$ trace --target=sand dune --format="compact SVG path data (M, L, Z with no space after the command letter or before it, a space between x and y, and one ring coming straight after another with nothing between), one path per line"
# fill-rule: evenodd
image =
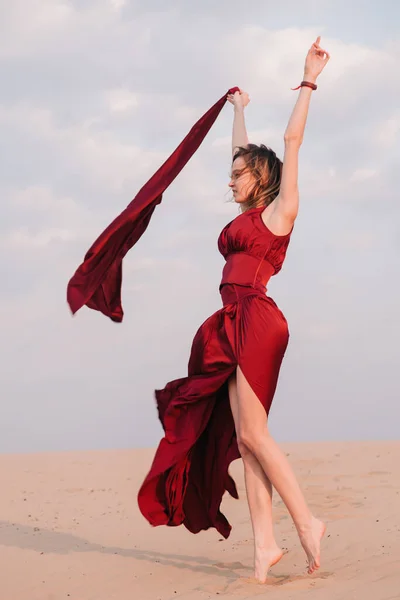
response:
M226 597L238 600L265 597L269 599L362 600L399 600L400 594L400 442L289 444L284 445L310 502L316 513L328 522L328 531L323 543L323 559L321 571L311 576L307 575L305 559L286 509L275 495L275 515L277 539L287 551L282 561L272 569L267 585L259 585L252 580L252 539L240 461L235 462L231 470L238 483L240 500L224 498L223 510L234 527L231 536L225 542L214 529L195 536L182 528L151 528L141 516L136 505L136 492L152 460L153 450L75 452L22 455L0 455L1 496L0 501L0 600L166 600L173 599L202 600Z

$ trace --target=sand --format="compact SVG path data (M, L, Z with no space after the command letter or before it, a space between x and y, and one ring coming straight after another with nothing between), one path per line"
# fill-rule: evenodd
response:
M240 600L256 598L330 600L399 600L400 594L400 442L347 442L316 444L286 444L282 447L287 452L312 508L318 516L326 520L328 528L323 544L322 567L317 574L307 576L305 558L290 518L278 495L274 500L277 539L287 551L281 562L273 567L266 585L256 584L252 578L252 537L245 494L241 461L236 461L230 469L238 484L240 500L224 497L223 510L234 527L230 538L224 541L214 529L194 536L183 528L151 527L142 517L137 508L136 493L152 459L153 450L73 452L20 455L0 455L0 566L0 600L167 600L171 599L202 600L225 597Z

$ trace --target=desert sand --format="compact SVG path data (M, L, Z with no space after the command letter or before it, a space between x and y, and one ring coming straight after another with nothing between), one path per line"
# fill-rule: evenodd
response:
M267 584L261 585L252 580L252 534L245 494L241 461L234 462L230 471L237 481L240 500L224 497L223 510L233 527L230 538L224 541L214 529L193 536L183 528L151 527L141 516L136 503L137 490L151 463L153 450L126 450L8 455L0 455L1 496L0 501L0 600L167 600L171 599L202 600L225 597L240 600L256 598L330 600L399 600L400 593L400 442L348 442L344 443L283 444L314 512L328 523L328 530L322 546L322 565L319 572L311 576L307 575L305 557L286 509L276 494L274 502L277 539L287 551L281 562L272 569Z

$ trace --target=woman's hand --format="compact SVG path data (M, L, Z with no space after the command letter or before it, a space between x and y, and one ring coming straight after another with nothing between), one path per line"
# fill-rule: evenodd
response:
M244 109L248 104L250 100L248 93L240 89L240 92L236 92L233 94L228 94L227 99L230 103L234 105L235 108L240 108Z
M305 80L314 82L322 71L326 65L330 57L329 53L325 50L321 49L319 45L321 37L319 36L316 41L312 45L308 52L305 63L304 78Z

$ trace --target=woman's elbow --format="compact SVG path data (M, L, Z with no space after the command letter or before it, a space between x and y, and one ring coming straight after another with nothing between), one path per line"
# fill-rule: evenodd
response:
M299 147L300 147L303 141L303 137L297 134L285 133L284 137L284 141L285 145L295 145Z

